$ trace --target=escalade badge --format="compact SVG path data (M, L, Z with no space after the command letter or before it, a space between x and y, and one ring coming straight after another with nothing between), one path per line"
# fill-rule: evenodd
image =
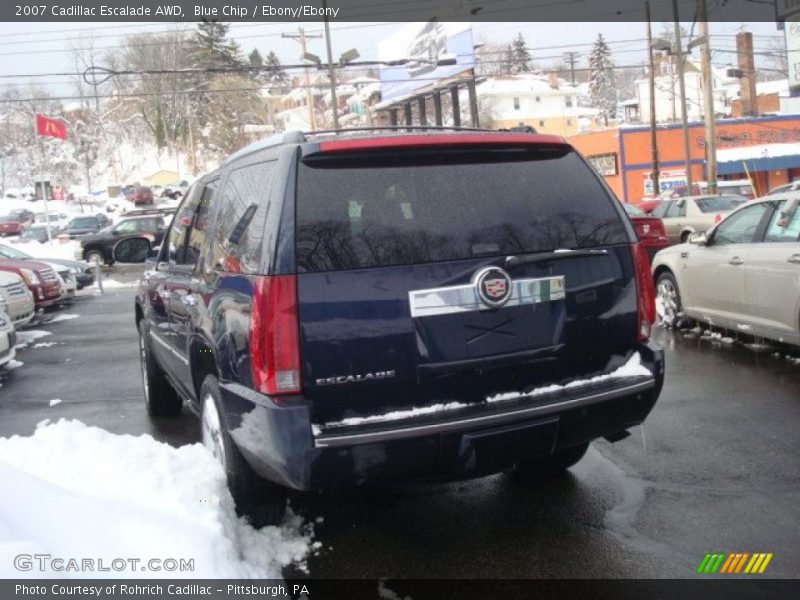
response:
M512 289L510 275L503 270L497 267L488 267L477 272L474 278L474 283L476 287L479 298L485 305L495 308L503 305L510 299Z

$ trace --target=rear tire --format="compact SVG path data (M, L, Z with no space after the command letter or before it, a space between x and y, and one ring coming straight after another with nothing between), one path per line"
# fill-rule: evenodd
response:
M220 463L225 471L229 488L239 515L245 516L253 527L257 529L267 525L276 525L281 523L285 515L287 498L287 492L285 488L263 478L253 470L232 440L222 418L220 396L217 379L212 375L207 375L203 382L200 393L202 401L201 414L203 443Z
M560 450L549 456L541 457L533 459L518 461L514 467L514 475L521 478L537 477L560 474L576 464L583 458L587 451L589 446L589 442L576 446Z
M673 274L669 271L665 271L658 276L656 284L656 311L660 324L668 328L676 327L680 325L683 319L680 315L682 311L682 305L680 293L677 282Z
M141 373L146 410L150 417L174 417L180 415L182 410L182 400L168 381L162 370L156 362L152 354L147 326L144 320L139 321L139 342Z

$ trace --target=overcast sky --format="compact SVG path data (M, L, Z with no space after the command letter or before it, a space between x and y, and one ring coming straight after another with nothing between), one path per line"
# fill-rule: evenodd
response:
M75 37L80 45L93 36L95 45L102 48L115 47L129 34L172 29L179 25L163 23L0 23L0 75L70 72L76 70L66 50L68 40ZM518 23L500 22L473 24L474 43L484 42L507 43L521 31L540 66L546 66L568 49L563 47L569 44L581 53L580 66L585 68L589 45L600 32L611 44L616 64L640 64L645 58L645 42L646 29L644 23ZM273 49L284 63L299 62L299 43L281 37L281 32L297 33L298 23L232 23L231 32L246 54L256 47L263 55ZM331 25L334 57L355 46L363 60L377 59L379 42L401 27L403 23L335 23ZM711 23L713 47L717 49L713 58L715 64L735 63L735 54L725 51L734 49L734 34L743 28L754 33L756 51L770 49L774 36L783 36L774 23ZM37 82L54 95L66 95L74 90L64 77L18 78L3 77L0 81L0 91L13 83ZM310 40L310 52L325 57L323 39ZM305 23L306 33L319 33L322 29L321 23ZM653 33L658 34L663 26L655 24ZM183 28L191 29L191 24L181 24Z

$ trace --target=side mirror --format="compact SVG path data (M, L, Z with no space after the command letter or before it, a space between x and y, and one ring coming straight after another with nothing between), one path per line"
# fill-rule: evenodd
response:
M115 261L121 263L145 263L151 254L151 245L148 239L140 237L133 237L122 240L115 245L112 254Z
M706 246L708 243L708 237L706 231L697 232L690 235L688 240L690 244L701 246Z

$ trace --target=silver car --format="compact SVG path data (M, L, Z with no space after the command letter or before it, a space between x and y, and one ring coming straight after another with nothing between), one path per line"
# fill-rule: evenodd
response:
M800 208L800 192L788 192L749 202L733 212L707 233L694 234L689 242L662 250L653 259L652 268L657 290L656 306L661 322L668 326L675 325L684 317L723 328L794 345L800 345Z
M691 234L709 230L726 215L737 207L748 201L745 197L734 195L701 195L672 199L662 202L651 211L650 216L661 218L669 241L674 244L686 242Z

